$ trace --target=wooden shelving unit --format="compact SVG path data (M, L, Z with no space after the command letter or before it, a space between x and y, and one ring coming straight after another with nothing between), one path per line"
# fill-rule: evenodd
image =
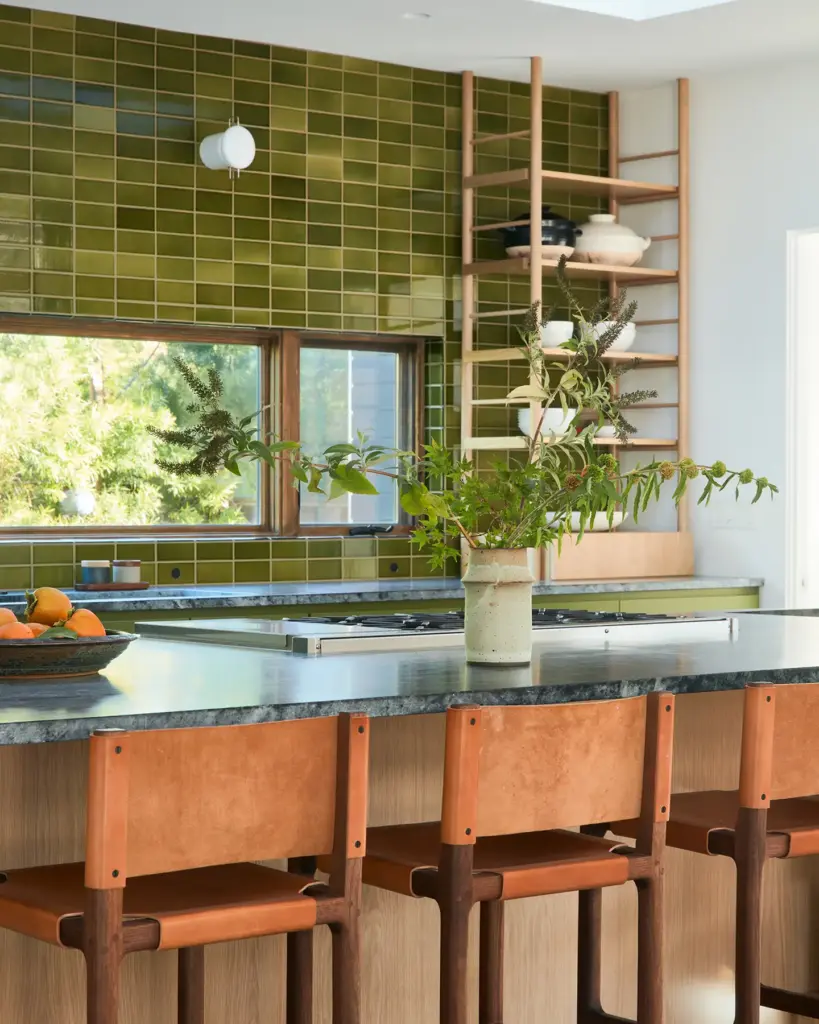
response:
M555 276L557 261L543 259L540 231L532 231L530 256L475 262L475 235L522 223L539 225L544 192L599 196L608 200L610 212L617 214L621 205L676 201L679 211L677 232L652 236L654 242L677 241L678 263L676 268L623 267L569 262L566 269L571 279L607 281L611 296L616 296L621 286L675 285L678 292L677 317L638 321L636 326L677 325L678 346L675 354L623 352L607 353L606 362L621 363L640 360L635 369L676 367L678 378L678 402L646 402L640 409L677 409L677 436L665 438L635 437L629 442L628 449L675 451L681 459L689 454L688 403L689 112L687 79L678 81L678 146L674 149L620 156L620 97L614 92L609 94L609 176L579 174L543 169L542 59L530 58L530 129L497 135L474 135L474 74L466 71L463 76L462 131L463 135L462 200L462 371L461 448L467 457L478 451L525 451L529 444L523 436L479 436L474 430L474 410L480 406L530 405L533 431L541 414L537 404L523 401L509 403L503 398L474 398L475 364L508 363L525 358L518 348L475 349L475 326L482 321L521 316L527 309L479 308L481 278L523 274L529 278L530 302L541 302L544 279ZM643 533L648 560L656 560L656 575L677 575L693 572L693 549L688 532L688 508L680 506L677 534ZM521 189L529 190L529 219L475 223L475 191L481 189ZM489 173L475 174L475 151L484 143L528 137L530 144L529 166ZM648 182L621 177L624 165L666 158L677 159L677 184ZM550 578L569 579L576 570L580 579L594 562L593 553L571 545L559 559L551 559ZM590 535L583 543L593 545L597 537L601 551L610 553L618 543L618 535ZM621 452L623 447L616 438L598 438L595 443ZM569 359L564 349L550 349L546 353L557 361ZM635 543L634 535L622 535L624 548ZM621 567L623 559L613 559Z

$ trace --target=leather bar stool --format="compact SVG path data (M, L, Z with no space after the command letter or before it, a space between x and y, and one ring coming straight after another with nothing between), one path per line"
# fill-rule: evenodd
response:
M343 716L244 726L135 732L102 729L90 739L86 862L15 870L0 875L0 926L55 945L82 950L87 965L87 1019L90 1024L117 1024L120 964L124 954L144 950L179 949L179 1024L205 1024L204 949L205 944L288 932L287 1024L308 1024L312 1019L311 933L315 925L328 924L333 934L333 1024L359 1024L359 926L362 860L365 842L369 730L366 715ZM312 876L311 866L297 859L329 854L330 882L320 886ZM308 867L307 875L249 862L286 858L290 867Z
M581 1024L622 1020L603 1013L600 1003L601 888L636 881L639 897L638 1024L662 1024L662 859L669 800L674 699L669 694L654 694L630 699L535 707L456 707L447 712L442 821L369 829L364 882L408 896L436 899L441 913L440 1024L467 1024L468 917L475 902L481 903L479 1024L503 1024L503 909L505 900L581 890L577 1021ZM619 816L619 808L630 808L641 824L635 848L602 838L605 823ZM568 830L585 825L583 834Z
M804 798L819 795L819 747L816 742L819 725L819 684L750 685L745 691L739 790L673 794L666 841L669 845L697 853L730 857L736 864L736 957L735 1024L759 1024L761 1005L796 1015L819 1019L819 996L796 993L761 985L761 901L764 863L770 858L800 857L819 853L819 802ZM635 822L612 824L615 834L633 835L635 829Z

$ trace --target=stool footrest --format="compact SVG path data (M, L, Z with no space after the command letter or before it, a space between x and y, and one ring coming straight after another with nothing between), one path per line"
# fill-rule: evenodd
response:
M815 1019L819 1019L819 995L815 994L799 993L764 985L761 988L760 1002L762 1006L778 1010L787 1013L809 1017Z
M578 1024L635 1024L633 1020L609 1014L601 1010L590 1009L583 1012L583 1016L579 1018Z

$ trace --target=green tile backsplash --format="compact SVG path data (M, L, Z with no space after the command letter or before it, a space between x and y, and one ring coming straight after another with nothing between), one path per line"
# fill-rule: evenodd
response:
M327 54L153 29L0 5L0 311L178 322L420 334L436 341L428 346L425 398L427 437L458 437L456 394L460 284L460 76ZM116 556L143 558L144 578L169 583L325 579L428 575L428 562L402 539L343 539L280 541L117 542ZM544 163L557 170L606 173L607 103L603 95L549 87L544 90ZM0 543L0 589L73 578L76 563L115 544ZM475 93L476 129L483 135L527 128L527 85L479 78ZM198 143L236 116L253 132L258 150L253 166L234 180L199 163ZM479 280L481 308L526 306L529 294L526 278ZM476 153L478 173L527 164L528 142L519 138L487 144ZM476 207L479 220L504 220L526 208L526 190L508 195L501 190L480 193ZM477 387L490 398L523 381L521 367L477 366ZM478 409L476 433L507 432L513 415L501 406ZM577 220L599 208L598 200L557 194L543 199ZM475 343L492 347L509 344L509 324L481 322ZM500 241L482 234L477 238L477 258L500 257ZM591 303L598 297L597 285L577 289Z

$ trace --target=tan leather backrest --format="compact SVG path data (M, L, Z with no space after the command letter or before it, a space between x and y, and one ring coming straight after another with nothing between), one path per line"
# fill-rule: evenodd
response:
M636 817L640 814L643 780L646 719L646 698L533 707L484 708L482 716L482 743L478 789L478 835L495 835L575 826Z
M328 854L334 846L339 718L324 718L244 726L161 730L92 736L91 743L86 880L91 887L111 887L111 878L167 872L217 864ZM363 831L366 795L366 729L357 723L355 733L362 733L349 779L341 782L353 794L348 813Z
M782 684L763 689L773 699L766 704L773 709L773 727L772 776L769 796L773 799L782 799L819 794L819 683L804 684ZM748 715L748 703L746 698L746 718Z

